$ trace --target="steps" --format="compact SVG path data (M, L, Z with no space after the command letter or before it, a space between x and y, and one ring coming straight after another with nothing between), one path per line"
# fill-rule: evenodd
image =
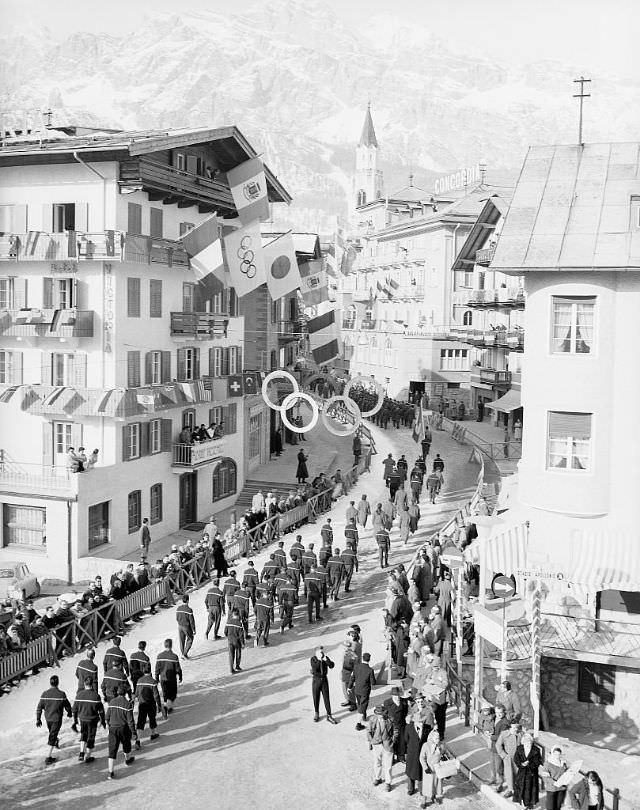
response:
M266 498L267 492L271 492L277 497L283 494L286 496L291 489L296 490L298 485L294 483L281 482L270 482L257 480L247 479L243 489L236 501L234 507L237 511L238 515L242 514L251 507L253 497L260 489Z

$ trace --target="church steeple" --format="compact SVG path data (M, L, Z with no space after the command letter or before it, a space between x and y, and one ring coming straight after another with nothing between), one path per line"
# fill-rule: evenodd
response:
M356 166L353 203L355 208L360 207L383 197L383 186L382 171L378 168L379 148L371 113L371 106L369 101L360 138L356 150Z
M378 148L378 144L371 114L371 107L370 102L368 104L360 140L358 145L360 146L373 147Z

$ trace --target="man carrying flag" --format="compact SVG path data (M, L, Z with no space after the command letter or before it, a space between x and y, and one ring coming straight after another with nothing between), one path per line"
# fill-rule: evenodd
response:
M415 405L415 415L412 436L415 442L418 443L422 442L425 436L425 430L423 410L422 409L421 404Z

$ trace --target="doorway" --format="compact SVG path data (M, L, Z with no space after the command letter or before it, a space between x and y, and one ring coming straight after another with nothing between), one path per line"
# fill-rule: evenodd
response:
M194 522L197 520L197 472L191 472L180 475L179 484L179 527L181 528Z

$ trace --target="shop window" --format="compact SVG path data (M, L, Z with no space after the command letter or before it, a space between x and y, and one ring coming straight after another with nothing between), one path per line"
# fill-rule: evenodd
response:
M89 550L93 549L109 542L110 538L109 512L110 508L110 502L108 501L90 506L88 510L88 546Z
M615 685L616 667L597 663L579 661L578 666L578 702L588 703L605 706L613 705L615 701Z
M46 508L29 507L17 505L4 504L3 511L3 546L19 545L40 548L46 547Z
M217 501L235 494L237 489L237 470L235 462L229 458L224 458L216 468L212 477L212 501Z

